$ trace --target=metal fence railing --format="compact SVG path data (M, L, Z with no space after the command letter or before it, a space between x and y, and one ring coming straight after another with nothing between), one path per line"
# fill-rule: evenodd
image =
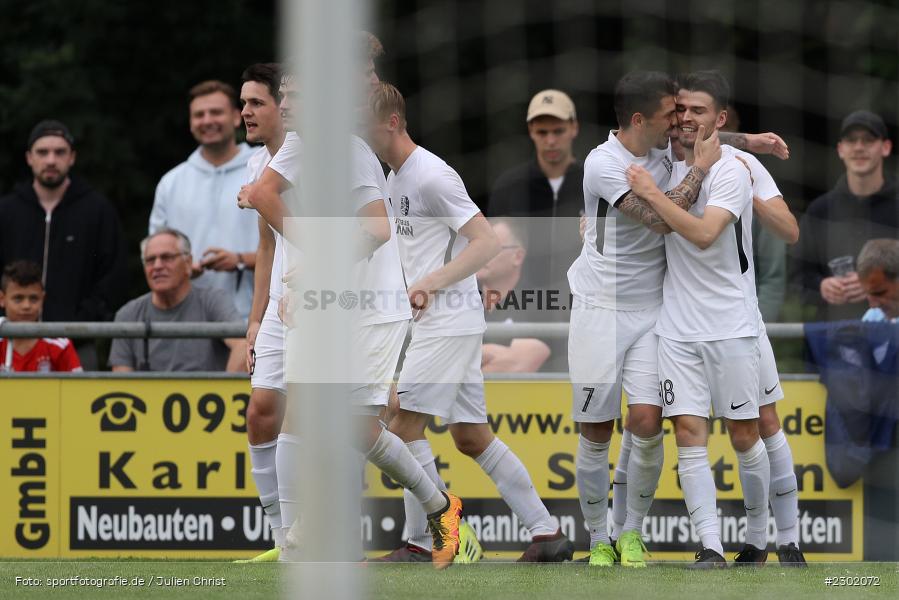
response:
M0 321L0 337L12 338L37 337L99 338L243 338L246 332L246 324L242 322L43 322L18 322ZM488 323L485 337L486 341L508 340L514 337L536 337L544 339L559 339L568 337L569 323L550 323L523 322L519 323ZM803 323L771 323L766 325L769 338L803 338Z

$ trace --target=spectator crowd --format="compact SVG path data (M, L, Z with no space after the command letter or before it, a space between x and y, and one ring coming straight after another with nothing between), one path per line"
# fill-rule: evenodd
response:
M241 104L234 87L220 81L204 81L189 89L187 111L196 150L162 177L157 186L145 240L126 240L113 203L76 172L77 141L64 123L49 119L36 124L25 142L25 160L33 175L0 197L0 310L8 321L187 321L223 322L246 321L251 309L259 231L255 211L239 210L234 203L247 179L247 163L254 149L237 139L243 121ZM847 319L892 320L899 318L899 250L899 196L895 179L884 166L893 146L883 119L870 111L860 110L845 116L836 143L836 152L846 170L831 190L811 202L800 221L798 242L790 246L755 226L753 232L759 306L767 322L779 320L789 281L798 289L802 305L814 309L808 317L822 322ZM502 242L502 252L478 274L489 322L566 322L570 295L566 273L584 244L578 234L578 219L598 217L583 214L583 164L573 148L580 131L574 103L565 92L550 89L537 92L528 105L524 126L533 144L533 158L498 175L484 211ZM242 339L114 339L107 364L100 364L94 340L0 339L0 371L154 370L163 371L245 371L246 346ZM526 337L484 346L484 372L567 371L564 341ZM125 299L127 255L139 249L149 292L137 298ZM729 111L728 128L736 129L736 111Z

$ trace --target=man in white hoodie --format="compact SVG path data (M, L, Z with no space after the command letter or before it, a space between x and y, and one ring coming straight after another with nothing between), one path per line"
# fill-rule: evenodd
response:
M255 255L258 242L257 216L250 211L234 211L234 202L247 177L247 163L253 151L248 145L236 142L235 133L241 122L238 96L232 86L219 81L203 81L189 91L189 114L190 132L200 145L187 159L164 175L158 184L149 222L150 235L163 228L175 228L185 233L199 252L193 265L194 286L215 288L232 299L241 317L247 319L252 302Z

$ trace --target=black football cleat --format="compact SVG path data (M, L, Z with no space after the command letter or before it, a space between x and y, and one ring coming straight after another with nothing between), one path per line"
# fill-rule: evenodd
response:
M432 556L431 552L407 542L405 546L399 548L384 556L369 559L369 563L409 563L432 562Z
M687 566L688 569L694 569L696 570L705 569L727 568L727 564L726 559L721 555L712 549L708 548L704 548L695 554L695 562Z
M532 543L528 546L517 562L531 562L538 563L561 562L568 561L572 559L574 551L573 543L559 531L552 535L534 536Z
M777 548L777 555L781 565L787 567L808 567L807 563L801 550L797 547L795 543L791 543L786 545L782 545Z
M765 564L767 560L768 554L767 549L761 549L746 543L739 553L735 557L733 563L734 567L757 566Z

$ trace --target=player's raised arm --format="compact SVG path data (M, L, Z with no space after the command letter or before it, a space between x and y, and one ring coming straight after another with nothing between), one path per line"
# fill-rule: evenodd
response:
M700 217L695 216L677 206L656 188L650 174L641 167L634 165L628 169L628 178L634 188L640 190L641 195L644 195L650 204L673 230L701 249L705 249L712 245L727 225L731 224L736 220L732 212L726 209L711 205L706 207L704 214ZM748 195L748 174L746 184Z
M770 133L752 134L732 132L720 132L721 143L726 144L738 149L758 154L771 154L782 160L787 160L789 157L789 149L785 141L778 134Z
M682 181L673 189L663 194L669 198L673 203L685 211L689 210L696 201L703 181L710 168L721 158L720 144L717 136L714 132L709 138L697 144L694 163ZM645 198L644 193L662 194L651 178L644 182L643 192L632 190L617 205L618 210L642 223L657 233L664 234L670 233L672 229Z

